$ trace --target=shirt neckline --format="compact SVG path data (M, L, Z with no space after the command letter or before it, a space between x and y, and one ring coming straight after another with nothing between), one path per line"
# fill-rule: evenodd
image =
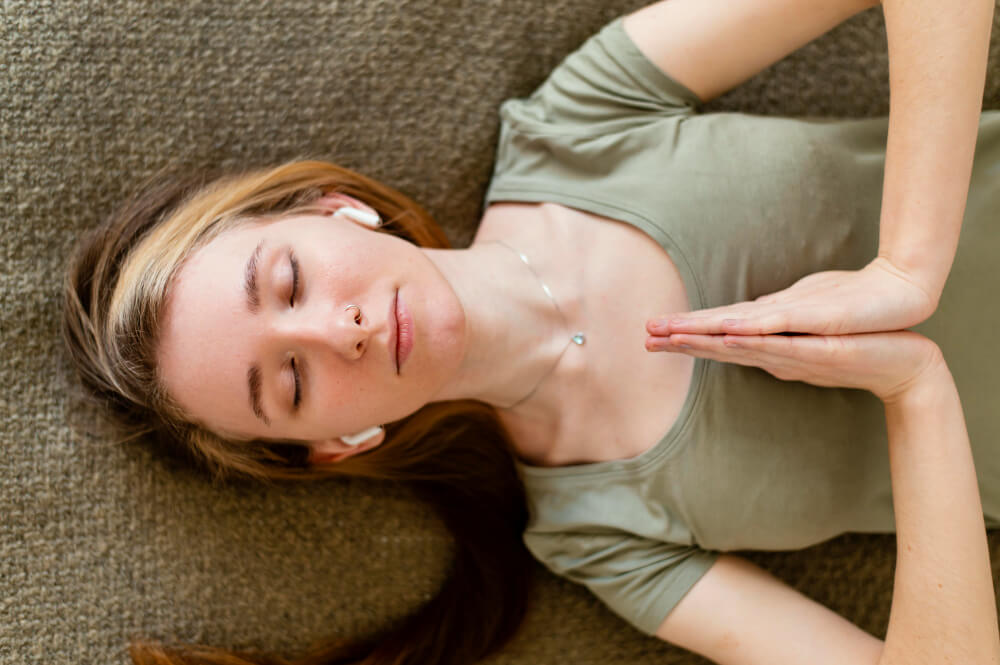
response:
M660 459L676 448L682 434L691 422L693 414L701 402L700 397L704 386L708 363L704 358L695 358L690 384L685 400L678 416L673 424L660 440L650 448L636 456L629 458L553 467L528 465L515 457L515 465L524 478L537 480L576 477L588 477L618 473L634 474L653 465Z

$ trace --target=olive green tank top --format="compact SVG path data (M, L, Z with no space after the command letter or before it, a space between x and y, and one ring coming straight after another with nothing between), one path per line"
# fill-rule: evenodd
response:
M699 97L648 60L624 32L620 15L566 58L531 96L504 101L495 167L484 201L553 202L626 222L648 233L663 247L682 275L693 311L751 299L783 289L816 270L859 269L876 256L888 119L787 118L735 113L698 114ZM646 634L653 634L670 611L725 550L799 550L847 532L892 533L895 528L885 420L881 402L869 392L782 381L757 368L697 359L688 395L676 423L654 447L631 459L549 468L517 464L529 497L530 520L523 537L527 547L550 571L586 586L619 615ZM958 386L965 412L988 527L1000 526L1000 356L992 336L1000 327L1000 277L993 266L1000 253L1000 110L982 113L968 203L955 262L935 316L914 329L939 343Z

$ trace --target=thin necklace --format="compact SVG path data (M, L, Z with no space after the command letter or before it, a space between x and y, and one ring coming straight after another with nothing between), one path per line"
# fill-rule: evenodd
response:
M572 335L572 336L558 356L554 365L538 382L528 395L513 404L502 408L508 409L512 408L527 400L535 393L542 382L555 368L571 342L581 346L585 343L586 339L583 331L579 331ZM525 264L534 275L541 285L543 290L553 303L562 318L567 329L569 325L564 314L556 301L552 295L550 289L541 279L531 265L525 255L504 242L497 239L495 242L506 247L515 253Z

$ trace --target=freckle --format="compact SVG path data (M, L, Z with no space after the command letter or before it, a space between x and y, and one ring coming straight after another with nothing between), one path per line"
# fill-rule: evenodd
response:
M938 589L943 588L943 585L940 583L938 583Z

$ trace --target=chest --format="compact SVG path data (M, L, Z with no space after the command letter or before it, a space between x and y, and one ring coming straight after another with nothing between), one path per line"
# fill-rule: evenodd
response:
M631 458L651 448L670 430L686 398L695 359L687 355L645 351L647 319L690 309L683 279L665 250L643 231L623 222L555 204L497 203L488 208L474 242L502 239L544 265L545 280L557 300L576 304L566 314L572 328L586 333L586 344L577 350L586 354L583 372L555 373L545 389L557 407L557 417L544 422L505 421L524 462L540 466L559 466Z

